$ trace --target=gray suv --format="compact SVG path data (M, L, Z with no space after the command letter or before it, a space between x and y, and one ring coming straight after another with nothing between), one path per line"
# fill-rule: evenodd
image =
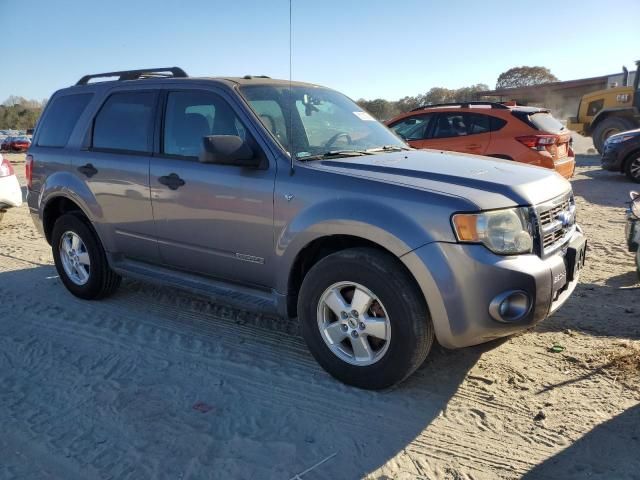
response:
M575 220L575 205L570 183L552 171L511 162L440 151L413 150L346 96L316 85L248 76L241 78L190 78L179 67L107 73L83 77L76 85L54 93L39 122L27 158L28 204L36 225L51 245L60 279L72 294L84 299L105 298L117 289L124 275L205 294L216 301L299 319L304 339L315 358L332 375L345 383L372 389L386 388L408 377L425 359L435 338L447 349L481 343L526 329L555 312L574 290L585 255L585 240Z

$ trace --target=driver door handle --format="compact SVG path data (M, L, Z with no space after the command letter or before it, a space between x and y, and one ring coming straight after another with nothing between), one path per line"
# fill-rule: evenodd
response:
M179 177L176 173L172 173L167 176L162 176L158 178L158 182L168 187L172 190L176 190L180 187L185 185L185 181Z

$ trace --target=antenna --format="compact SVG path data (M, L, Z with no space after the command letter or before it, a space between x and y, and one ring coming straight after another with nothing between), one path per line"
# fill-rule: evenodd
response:
M290 139L289 143L290 147L290 175L294 174L294 137L292 129L293 106L292 85L292 0L289 0L289 133Z

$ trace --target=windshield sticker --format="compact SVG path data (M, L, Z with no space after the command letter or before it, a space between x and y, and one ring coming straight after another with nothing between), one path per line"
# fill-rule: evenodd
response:
M362 111L357 111L352 113L359 118L364 121L376 121L374 117L372 117L369 113Z
M310 156L311 154L310 152L306 152L302 151L304 152L298 152L296 155L297 158L302 158Z

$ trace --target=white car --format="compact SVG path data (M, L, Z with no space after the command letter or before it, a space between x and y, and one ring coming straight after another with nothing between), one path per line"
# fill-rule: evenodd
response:
M21 206L22 202L22 192L17 178L14 173L13 167L9 161L0 155L0 221L8 208L17 207Z

